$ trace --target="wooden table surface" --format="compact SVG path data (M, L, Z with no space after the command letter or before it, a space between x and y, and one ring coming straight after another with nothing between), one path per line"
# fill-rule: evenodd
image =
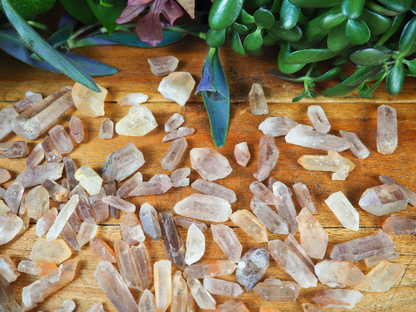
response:
M248 188L257 166L259 140L263 134L256 127L268 116L287 116L299 123L311 125L307 115L307 108L310 103L322 105L332 126L330 133L338 135L339 130L354 131L372 152L367 159L359 160L349 151L341 153L357 165L345 181L331 181L331 173L307 171L296 162L303 154L325 154L325 152L287 144L282 136L275 139L281 154L271 176L291 187L296 181L308 185L317 209L316 217L329 234L329 242L325 259L328 259L335 244L377 233L387 216L377 217L362 210L358 205L359 198L367 188L381 184L378 175L388 175L416 191L415 139L416 135L416 113L414 79L409 77L400 96L389 96L382 85L371 100L364 100L355 93L341 98L325 98L318 95L316 100L307 99L292 105L291 99L302 92L302 86L278 80L269 74L268 69L276 66L277 51L271 49L262 57L237 55L225 46L221 51L221 58L228 77L232 103L227 145L216 149L229 159L233 171L229 176L216 182L235 190L238 200L232 206L233 211L248 208L252 196ZM186 126L196 128L195 134L187 138L189 147L177 168L190 167L189 150L196 147L212 147L208 118L201 97L192 95L184 107L164 99L157 90L161 78L151 74L146 58L174 54L180 61L177 71L190 72L198 83L201 77L201 70L207 50L206 44L199 39L188 37L180 42L164 48L146 49L119 46L76 49L76 53L90 57L118 68L120 72L113 76L95 78L96 82L109 90L105 106L105 116L116 122L126 115L128 108L119 106L116 101L129 93L140 92L150 95L146 105L153 113L160 126L144 137L115 136L112 140L99 140L98 133L102 118L88 118L73 108L56 121L68 130L70 116L76 115L83 120L86 138L80 145L76 145L70 156L78 166L89 165L98 172L108 154L132 141L143 152L146 162L140 170L146 181L155 174L168 173L159 164L171 143L161 143L164 136L164 124L174 112L184 114ZM398 235L392 237L396 245L395 250L401 254L394 262L402 262L405 267L404 277L386 293L367 293L352 311L416 311L416 264L414 260L416 253L416 240L414 235ZM30 67L0 52L0 109L25 97L25 91L41 92L45 97L63 86L72 85L73 81L62 75ZM85 311L95 303L102 302L106 311L116 311L94 280L93 274L99 261L86 244L80 252L74 252L72 257L79 262L74 280L60 291L47 298L35 311L53 311L66 299L74 299L77 306L76 311ZM397 109L399 145L393 155L380 155L376 150L377 107L381 104L388 104ZM344 228L323 201L330 195L342 190L360 214L360 230L355 232ZM273 306L283 311L302 312L301 303L312 302L313 295L319 290L330 288L319 283L318 287L301 290L298 300L294 303L271 303L263 301L251 290L236 298L243 301L251 311L258 312L261 306ZM7 244L0 247L1 252L7 252L16 263L29 257L30 250L36 240L35 223L32 222L29 229ZM173 204L195 192L190 188L173 188L163 195L129 199L135 204L150 203L159 211L173 211ZM269 115L257 116L250 114L247 95L253 82L262 83L269 106ZM119 237L119 220L110 218L100 225L97 235L112 245ZM245 169L236 164L233 154L235 144L247 141L252 157ZM162 241L155 242L147 238L145 242L152 263L166 258ZM209 229L206 234L206 252L202 260L226 258L214 242ZM25 167L25 159L0 159L0 167L11 171L13 180ZM257 243L230 221L226 225L233 227L243 246L243 254L250 248L268 245ZM22 273L12 285L20 303L22 288L35 281L36 277ZM275 277L284 280L292 280L272 259L264 278ZM409 205L407 209L396 214L401 216L416 217L415 208ZM45 137L44 133L38 140L29 142L29 152ZM2 142L21 140L17 135L9 134ZM370 271L362 260L357 263L366 275ZM286 238L269 232L269 240ZM335 83L330 83L316 87L318 92ZM201 177L192 170L191 182ZM229 298L214 296L220 304ZM293 196L297 211L301 209L295 196ZM224 278L235 282L235 274ZM139 299L141 293L133 292L134 299ZM186 231L181 229L182 238L186 241ZM173 265L172 274L177 270ZM2 186L10 185L11 181Z

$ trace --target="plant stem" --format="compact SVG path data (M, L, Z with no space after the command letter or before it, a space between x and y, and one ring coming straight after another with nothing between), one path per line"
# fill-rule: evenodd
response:
M75 38L83 33L88 30L99 25L99 22L95 23L97 24L91 25L87 25L83 27L82 27L75 32L71 35L70 39L75 39Z
M184 33L197 37L201 39L206 40L206 34L203 32L197 32L189 31L185 29L179 27L173 26L169 26L167 27L162 27L162 29L172 31Z
M47 26L43 24L37 22L31 21L27 21L27 23L33 27L43 30L49 33L49 34L53 34L54 32Z

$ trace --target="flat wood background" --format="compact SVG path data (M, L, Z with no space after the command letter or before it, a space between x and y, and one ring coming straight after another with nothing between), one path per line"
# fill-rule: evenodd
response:
M377 233L387 216L377 217L362 210L358 205L359 198L367 188L381 184L378 179L379 174L391 176L411 189L416 190L415 140L416 134L416 114L414 80L407 77L403 91L398 97L388 96L382 84L371 100L364 100L355 93L341 98L325 98L320 96L315 100L307 99L292 105L291 99L302 92L302 85L288 83L273 77L268 71L270 67L276 68L277 50L270 49L261 57L236 55L229 47L223 47L220 54L228 77L232 103L228 138L225 146L216 149L229 159L233 171L227 178L216 182L235 190L238 200L232 206L233 210L248 209L252 196L248 188L257 166L259 140L263 134L256 128L268 116L286 116L300 123L310 125L306 109L311 103L322 105L332 126L330 133L338 135L339 130L354 131L372 152L367 159L357 160L350 150L342 153L357 165L346 181L331 181L331 173L306 171L296 161L303 154L325 154L325 152L287 144L282 136L274 140L280 151L279 161L270 175L291 187L296 182L305 183L309 188L317 209L316 217L328 232L329 242L326 257L327 260L335 244ZM78 166L89 165L98 172L108 154L132 141L144 154L146 162L140 170L146 181L155 174L168 173L159 164L171 143L161 143L164 136L164 124L174 112L184 114L186 126L196 128L195 134L187 138L189 147L177 168L190 167L189 150L196 147L213 147L208 119L201 97L192 95L184 108L163 98L157 90L161 78L151 74L147 58L174 54L180 61L177 71L190 72L198 84L201 77L201 70L207 50L205 43L197 38L186 37L183 41L164 48L144 49L118 46L76 49L76 53L87 56L118 68L120 72L113 76L95 78L96 82L109 90L105 106L105 116L116 122L128 113L128 108L119 106L116 101L129 93L142 92L149 95L149 101L145 104L153 113L160 126L144 137L115 136L112 140L99 140L98 134L102 118L88 118L73 107L56 122L68 129L69 120L74 114L84 121L85 139L69 156L74 159ZM416 254L415 235L400 235L392 237L401 256L393 262L403 262L406 271L402 279L386 293L367 293L352 311L416 311L416 264L414 260ZM62 75L30 67L0 52L0 109L25 97L25 91L41 92L45 97L63 86L73 85L73 81ZM86 245L72 256L79 261L75 278L70 284L41 303L35 311L53 311L66 299L74 299L77 305L76 311L85 311L98 302L103 302L106 311L116 311L94 280L93 275L99 260ZM393 155L381 155L376 152L377 107L381 104L390 104L398 111L399 146ZM329 195L342 190L360 214L360 230L356 232L343 228L324 202ZM302 289L296 303L273 303L262 301L253 291L246 292L237 298L245 303L250 310L257 312L263 306L273 306L283 311L302 312L301 303L310 302L317 290L330 288L319 283L317 288ZM30 228L9 243L0 247L1 251L9 254L16 263L27 258L36 239L35 224L31 223ZM173 211L173 204L195 192L190 188L173 188L163 195L129 199L137 205L148 202L159 211ZM269 115L255 116L249 112L248 93L253 82L262 83L269 105ZM119 220L110 219L100 225L97 234L112 246L119 235ZM233 154L235 143L248 142L252 157L246 169L236 164ZM206 252L202 260L226 258L214 242L209 229L206 234ZM13 179L25 168L25 159L0 159L0 167L11 171ZM147 238L145 242L152 262L166 258L162 241L155 242ZM249 248L268 245L257 243L230 221L225 225L233 227L246 252ZM22 273L12 285L20 303L22 288L35 281L36 277ZM272 259L264 278L274 277L284 280L292 280ZM396 215L416 218L415 208L411 206ZM327 87L334 85L335 81L316 86L318 93ZM45 133L38 140L29 142L29 152L45 137ZM362 260L356 263L365 274L370 271ZM269 233L269 240L278 239L284 240L286 236ZM21 140L18 136L11 134L1 142ZM219 304L229 299L224 297L214 296ZM201 177L192 170L191 182ZM235 282L235 274L224 278ZM140 292L133 292L133 297L139 300ZM182 238L186 241L186 231L181 229ZM301 209L294 194L297 211ZM7 187L11 181L1 186Z

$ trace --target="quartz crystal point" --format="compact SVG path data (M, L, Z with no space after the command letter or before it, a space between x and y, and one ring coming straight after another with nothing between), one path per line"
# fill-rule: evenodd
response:
M185 312L186 310L187 297L188 289L187 284L185 280L182 275L182 272L179 270L177 270L174 275L173 278L173 295L171 308L170 312Z
M106 196L102 198L102 201L107 204L112 206L122 211L127 212L135 212L136 208L136 206L135 205L124 200L118 197L111 195L110 196Z
M16 142L0 143L0 159L3 158L19 158L26 157L28 152L27 142L25 141L14 141Z
M77 260L68 260L60 265L59 268L41 279L34 282L28 286L23 287L22 298L22 302L24 306L26 311L32 309L38 305L38 303L43 302L46 297L60 289L72 281L74 277L77 264Z
M89 246L94 253L96 255L101 259L112 263L116 263L117 262L115 253L107 243L102 239L98 237L95 237L90 240Z
M8 255L4 254L0 254L0 275L1 275L10 283L14 282L20 274L16 267L14 263Z
M6 190L5 189L0 187L0 199L4 199L5 198Z
M84 114L90 117L95 117L104 116L105 113L104 108L104 102L108 92L106 89L98 85L101 92L95 92L84 86L76 82L72 90L72 96L74 103L78 110L80 110Z
M404 265L401 263L391 263L384 260L379 264L368 274L365 277L359 284L354 287L354 289L362 291L371 292L385 292L389 290L395 283L401 279L404 273Z
M364 275L360 269L355 265L349 261L329 260L325 260L320 262L315 265L315 272L320 282L327 285L331 287L338 287L342 288L347 287L354 287L364 279Z
M75 116L72 116L70 120L69 125L70 135L74 141L78 144L80 144L84 139L84 133L83 124L82 120Z
M42 187L46 189L51 199L57 202L62 203L67 202L69 198L69 189L68 189L53 181L49 180L46 180L42 183Z
M71 140L65 129L62 125L57 125L50 129L48 133L55 147L60 154L67 154L71 153L73 149L73 145Z
M172 284L171 265L171 261L165 260L161 260L154 263L154 282L156 302L157 312L165 312L171 303L172 299Z
M248 210L243 209L237 211L232 214L230 218L232 222L241 228L245 232L249 235L258 243L268 242L267 230L266 226L259 220Z
M91 195L96 195L100 192L103 180L90 166L86 165L80 168L76 171L74 176L76 180L78 180L81 186Z
M157 215L157 212L154 207L147 203L144 203L141 207L139 212L140 220L142 224L144 233L153 240L158 241L161 237L162 236L160 227Z
M15 180L21 182L24 188L35 186L41 184L47 180L55 181L61 178L64 166L64 164L60 163L49 163L37 166L33 168L28 168L22 171Z
M322 290L317 292L312 299L321 307L326 308L334 308L353 309L358 302L359 302L364 295L360 292L355 290L339 289L328 289Z
M22 228L23 224L23 220L14 214L10 213L9 214L1 215L0 218L0 246L9 242L19 233Z
M193 223L189 228L187 234L186 248L185 261L188 266L200 260L205 252L205 237L201 230Z
M78 242L78 238L77 234L69 223L67 222L64 226L60 234L60 238L62 238L72 250L76 251L80 251L82 249L81 248Z
M302 303L302 308L304 312L326 312L318 306L313 304L307 303Z
M351 204L347 197L340 191L330 195L325 201L327 205L335 215L344 227L351 230L358 231L359 229L359 215L355 208Z
M0 199L0 215L5 215L9 213L11 211L9 207L5 204L3 200Z
M383 222L382 228L383 232L384 232L388 234L398 235L409 234L416 234L416 221L415 219L411 219L404 217L392 215Z
M287 223L273 210L266 204L261 201L261 200L254 196L250 203L250 207L259 220L273 233L278 234L288 234L289 232Z
M240 242L234 232L231 228L222 224L211 224L211 228L214 241L216 242L227 257L234 262L238 263L241 257L242 250L242 246Z
M289 228L289 234L295 235L298 228L298 224L296 218L296 209L293 202L292 198L292 194L290 190L283 182L277 181L272 185L274 195L280 199L281 204L276 206L277 211L280 216L285 220Z
M141 312L157 312L156 304L154 295L153 294L153 293L146 289L142 294L139 301L138 306L138 311Z
M135 147L133 143L129 143L129 144L117 150L108 156L102 168L101 175L105 183L116 180L116 181L120 182L138 170L145 162L143 155L141 151Z
M116 193L117 197L124 198L129 197L129 195L134 188L135 188L143 181L143 177L141 173L139 172L138 172L135 174L128 180L118 189Z
M42 100L43 99L41 94L37 93L31 93L29 94L30 91L26 92L26 98L23 99L14 103L13 106L16 111L20 113L21 112L30 107L34 104Z
M301 183L297 183L293 185L293 188L298 199L299 203L302 208L308 208L313 214L316 213L316 209L308 188L305 184Z
M144 234L138 218L137 217L134 213L128 212L121 221L120 226L120 231L123 241L130 245L135 245L145 240L145 236Z
M198 263L187 266L184 271L184 277L188 279L201 279L207 277L227 276L233 273L237 267L233 261L229 260L210 260L212 261L202 262Z
M72 253L70 249L65 242L61 239L57 239L53 241L49 242L43 238L39 238L34 245L31 252L29 257L31 261L38 262L45 262L50 263L59 264L66 260L70 257Z
M351 147L350 146L349 142L344 138L328 134L325 134L315 131L312 127L304 125L299 124L289 131L285 138L286 142L292 144L316 149L325 150L333 150L339 152L346 150Z
M118 104L122 106L132 106L136 104L141 104L147 101L149 96L142 93L131 93L129 94L128 94L121 99L117 101Z
M118 311L133 312L138 312L138 308L136 303L133 297L128 288L124 282L121 276L111 263L107 261L101 261L98 265L96 270L94 274L94 277L98 284L111 302Z
M153 195L157 195L166 193L173 185L170 181L170 177L165 174L156 174L148 181L139 183L137 187L128 195L131 196Z
M234 155L238 164L244 167L246 167L251 157L250 151L249 151L248 147L247 142L241 142L243 143L236 144L234 151Z
M72 312L75 308L75 302L72 300L65 300L58 308L55 312Z
M194 300L191 293L189 292L188 291L187 299L186 312L193 312L197 311L195 309L195 305Z
M340 130L340 135L347 140L350 144L350 148L353 153L356 157L360 159L364 159L368 157L370 153L370 152L367 147L366 147L355 133Z
M399 257L400 255L400 254L394 251L391 251L384 254L382 254L371 257L365 259L366 266L369 268L377 265L383 261L384 260L388 261L393 260Z
M181 114L177 113L174 113L165 124L164 126L165 132L171 132L179 128L184 122L184 118Z
M308 107L308 109L307 113L316 131L317 131L321 133L326 133L330 130L331 126L325 113L322 107L318 105L312 105Z
M64 156L63 161L65 168L66 176L69 182L71 189L73 189L78 185L78 181L76 180L74 175L77 170L75 162L70 158Z
M206 231L208 228L206 224L200 221L195 220L190 218L179 216L175 216L174 218L176 225L185 229L189 229L189 227L193 224L198 227L201 231Z
M237 297L243 293L243 291L241 287L236 283L235 283L220 279L208 277L204 277L203 285L211 294L229 297Z
M23 209L27 209L28 218L29 217L33 219L38 220L49 210L49 194L47 190L42 186L37 186L30 190L24 198L22 202Z
M76 194L79 196L79 201L78 205L76 209L76 213L81 221L86 222L88 222L94 224L96 223L94 210L90 207L88 196L87 194L80 184L79 184L70 192L70 196L72 196Z
M150 286L152 278L151 267L151 266L147 250L143 242L140 243L140 244L136 246L132 246L131 249L133 253L133 257L136 263L141 280L143 288L147 288Z
M264 181L269 175L276 165L279 155L279 149L276 147L275 142L273 137L268 135L264 135L260 141L259 150L259 158L258 162L257 171L254 175L255 178L260 181Z
M114 244L114 249L116 254L118 266L122 277L128 288L140 291L145 290L142 284L142 280L139 273L137 265L133 256L133 253L129 245L121 240L117 239Z
M101 139L112 139L113 137L114 127L114 123L108 118L104 118L101 124L98 136Z
M335 245L332 251L330 258L337 260L344 260L357 261L362 260L366 258L385 253L389 252L393 250L395 246L394 242L391 240L390 236L380 230L380 233L353 240L343 243Z
M295 302L299 294L301 287L294 282L288 281L283 281L277 280L281 283L279 285L272 283L266 282L267 278L266 281L258 284L253 288L254 292L259 295L259 297L265 301L274 302Z
M103 307L102 303L98 303L94 304L91 308L86 311L88 312L106 312Z
M16 302L15 298L15 294L11 286L4 277L0 274L0 310L6 312L22 312L25 310Z
M73 195L66 205L63 208L59 213L54 223L49 230L46 236L46 240L49 242L56 239L59 235L67 222L69 218L75 210L78 204L79 200L79 196L77 195Z
M192 168L196 170L200 174L202 178L206 180L211 181L224 178L230 174L232 170L226 157L222 155L213 148L207 148L195 148L190 151L190 156Z
M46 161L49 163L58 163L62 161L62 155L58 152L49 135L47 135L41 144L44 152Z
M35 140L45 131L49 128L51 124L55 121L70 108L74 105L74 103L70 93L71 89L70 87L66 87L57 91L51 95L40 101L24 111L16 118L13 124L13 130L14 132L27 140Z
M106 193L107 196L116 196L117 192L116 186L116 182L115 181L111 181L105 184L104 185L104 186ZM114 219L118 219L119 217L120 210L119 210L113 206L109 205L109 208L110 214Z
M20 204L23 196L24 191L24 187L20 181L16 181L8 187L4 195L4 199L6 203L10 209L13 214L17 214L19 209Z
M163 169L168 170L174 170L177 166L181 159L188 145L188 144L185 138L180 138L173 141L161 162L161 165Z
M187 136L192 135L195 131L195 129L187 127L181 127L175 130L174 130L163 138L161 142L165 142L173 140Z
M171 72L167 77L163 78L159 85L158 90L165 99L173 101L182 106L184 106L188 100L195 85L195 81L189 72Z
M390 106L386 105L382 105L378 107L377 126L377 151L382 154L392 154L396 149L398 145L398 137L397 114L396 109Z
M285 136L291 129L297 126L297 122L296 122L285 116L281 117L269 117L266 119L259 125L258 129L262 131L265 135L269 135L273 137Z
M36 226L36 232L38 237L42 237L45 233L49 231L50 227L53 225L58 214L57 208L53 208L48 211L37 221Z
M250 184L250 191L258 198L263 202L268 205L273 205L277 207L278 206L282 205L280 198L279 198L266 186L262 183L258 181L255 181Z
M174 211L178 214L187 217L194 218L205 221L224 222L228 220L232 212L231 207L229 202L221 198L207 195L199 194L193 194L188 197L184 199L177 203L174 207Z
M251 113L255 115L261 115L268 114L268 108L263 89L261 85L257 83L253 83L251 89L249 93L249 100Z
M90 204L95 213L96 217L96 220L99 221L103 222L107 220L109 216L109 206L108 204L103 202L102 199L106 196L106 192L104 187L101 187L100 191L98 194L90 196L89 199Z
M328 234L319 222L307 208L303 208L299 214L296 218L298 222L300 234L301 244L302 247L309 256L316 259L323 259L325 255L327 247L328 241Z
M23 221L23 223L22 230L25 231L29 228L30 217L28 215L28 210L26 206L22 205L19 210L19 216Z
M147 107L135 104L129 109L129 113L116 123L115 129L116 133L120 135L133 136L143 136L147 134L157 127L158 125L155 118L152 113Z
M181 236L177 226L174 220L172 213L159 213L162 234L165 251L168 258L171 261L179 268L183 270L185 266L185 247Z
M309 267L295 252L291 250L288 245L279 240L274 240L268 242L268 249L270 254L273 258L283 270L287 272L302 288L306 288L313 287L317 286L317 279L314 274Z
M248 312L250 311L243 302L232 299L233 300L229 300L224 303L217 306L217 311L222 312Z
M47 275L51 273L55 270L57 269L57 265L52 263L40 262L36 262L25 260L21 260L23 261L20 261L17 268L19 272L35 275L39 276L43 276Z
M304 155L298 159L298 163L306 169L311 170L322 171L326 171L337 172L343 169L344 167L349 166L348 170L351 172L356 166L347 158L342 156L334 151L329 151L327 155Z
M214 310L216 305L216 301L215 300L209 293L201 283L196 279L188 278L187 281L188 286L192 294L192 295L196 302L199 307L204 310Z
M237 282L241 285L245 287L247 291L250 291L261 279L264 275L269 265L269 253L266 247L261 248L252 248L247 251L240 260L238 264L236 272Z
M387 184L395 184L400 187L400 188L402 191L407 197L409 201L409 203L413 205L414 206L416 206L416 193L412 191L403 185L396 181L390 177L386 176L380 176L379 178L382 183Z
M37 166L42 162L45 157L41 142L35 146L35 147L29 155L26 160L26 167L29 168L33 168Z
M179 61L176 57L169 55L170 56L165 56L150 58L148 60L148 64L149 62L151 72L156 76L165 76L173 72L174 72L178 65Z
M373 187L368 189L362 194L358 204L364 210L374 215L379 216L385 215L391 213L403 210L407 207L408 199L397 184L384 184L379 186Z
M222 198L226 200L230 203L234 203L237 199L235 194L234 191L228 188L218 184L200 179L199 179L194 182L193 182L191 186L196 190L208 195L215 196Z
M8 105L0 111L0 140L7 136L8 134L12 132L12 129L13 123L17 116L19 115L11 105Z
M84 246L87 243L93 238L94 238L98 229L98 225L96 224L92 224L87 222L83 222L78 233L77 240L80 247Z

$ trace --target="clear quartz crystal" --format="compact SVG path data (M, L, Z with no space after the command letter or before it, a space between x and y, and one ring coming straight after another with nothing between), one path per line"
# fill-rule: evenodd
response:
M115 181L111 181L105 184L104 185L104 186L106 193L107 196L117 196L116 183ZM117 219L119 218L120 210L115 207L111 205L109 205L109 209L111 217L115 218L113 219Z
M314 272L314 264L312 260L307 254L305 251L297 241L292 234L289 234L286 239L285 242L286 246L304 263L311 272Z
M401 255L397 252L395 251L391 251L386 253L370 257L365 259L365 261L367 268L369 268L377 265L383 261L384 260L388 261L393 260L399 257Z
M349 142L351 146L350 148L353 153L356 157L360 159L364 159L368 157L370 154L370 152L367 147L366 147L355 133L340 130L340 135L345 138Z
M80 251L81 249L81 247L79 246L77 234L69 223L67 222L64 226L60 234L60 238L62 238L72 250L76 251Z
M50 137L47 135L41 144L45 155L46 161L50 163L58 163L62 161L62 156L57 150Z
M148 64L149 62L151 72L156 76L165 76L173 72L174 72L178 65L179 61L176 57L169 55L171 56L165 56L150 58L148 60Z
M213 196L216 196L224 199L231 203L235 203L237 199L234 191L228 188L218 184L200 179L197 180L191 184L192 188L205 194Z
M250 151L249 151L248 147L247 142L241 142L243 143L236 144L234 151L234 155L237 163L242 166L245 167L246 167L251 157Z
M70 158L66 157L64 157L63 160L65 167L66 176L68 179L71 189L75 188L78 184L78 182L75 178L75 173L77 170L75 162Z
M20 274L16 267L16 266L9 256L6 254L0 254L0 275L1 275L10 283L15 282L18 277Z
M57 239L53 241L49 242L44 238L39 238L34 245L32 249L30 254L29 259L35 262L43 262L59 264L66 260L70 257L72 253L70 249L65 242L61 239Z
M0 215L4 215L9 213L11 211L9 207L5 204L3 200L0 199Z
M37 221L36 226L36 232L38 237L42 237L50 228L53 225L58 214L57 208L53 208L48 211Z
M249 95L250 109L252 114L257 115L261 115L268 114L268 108L263 89L261 85L257 83L253 83Z
M359 229L359 215L355 208L351 204L347 197L340 191L330 195L325 201L327 205L335 215L344 227L351 230L358 231Z
M231 297L238 297L241 293L242 295L243 291L241 287L236 283L230 282L225 280L209 277L205 277L203 281L203 285L211 294L216 295Z
M60 154L67 154L71 153L73 149L73 145L71 140L64 127L60 125L57 125L50 129L48 133L53 143L57 150Z
M170 183L170 178L165 174L156 174L156 175L152 177L149 181L139 183L137 187L130 192L129 196L155 195L163 194L165 193L173 186L171 182Z
M103 307L102 303L98 303L94 304L91 308L86 311L88 312L106 312Z
M128 180L118 189L116 193L117 197L123 198L128 197L131 192L132 191L143 181L143 177L141 173L139 172L138 172L135 174Z
M181 235L177 226L174 220L172 213L159 213L162 236L166 255L169 260L179 268L183 270L186 264L185 259L185 247Z
M170 312L185 312L186 310L187 297L188 289L187 284L185 280L182 275L182 273L180 270L176 271L173 277L173 295L171 308Z
M135 245L145 240L145 236L143 232L143 230L140 224L139 220L135 214L130 212L125 215L121 221L120 226L120 231L123 241L131 245Z
M212 181L224 178L229 175L232 171L232 169L226 157L225 157L213 148L193 148L190 152L191 164L193 169L197 171L201 176L204 180Z
M154 240L157 241L161 238L161 231L160 226L158 221L157 212L154 207L147 203L143 203L141 207L139 212L140 220L142 224L144 233L149 237Z
M163 138L161 142L165 142L177 139L183 137L191 135L195 132L195 129L188 127L181 127L175 130L174 130Z
M279 234L288 234L289 232L287 224L282 217L281 217L272 209L266 204L261 201L261 200L254 196L250 203L250 207L253 212L256 216L272 233Z
M132 246L131 249L133 253L133 257L136 263L140 277L143 288L147 288L150 286L152 278L151 266L147 250L143 242L140 243L140 244L136 246Z
M260 298L265 301L274 302L295 302L299 295L301 287L297 283L290 281L283 281L277 280L281 284L266 282L267 280L263 283L259 283L253 288L254 292L258 294Z
M410 204L416 207L416 193L409 189L392 178L387 176L379 176L380 181L385 184L393 184L393 183L400 187L403 192L407 195Z
M224 303L217 306L217 309L219 309L219 312L248 312L250 311L243 302L233 299L231 300L229 300Z
M75 179L79 181L80 185L91 195L96 195L100 192L103 180L90 166L86 165L77 170L74 175Z
M182 187L189 186L189 178L187 178L190 174L191 173L191 169L189 168L182 168L175 170L171 175L170 180L173 185L173 187Z
M0 143L0 159L3 158L19 158L26 157L28 152L27 142L25 141L14 141L16 142Z
M133 136L143 136L147 134L157 127L158 125L155 118L152 113L147 107L136 104L129 109L129 113L116 123L115 129L116 133L120 135Z
M202 231L194 224L189 227L187 235L186 248L185 261L188 266L200 260L205 252L205 237Z
M38 220L49 210L49 194L47 190L42 186L37 186L30 190L26 195L23 200L22 205L20 209L27 209L28 218L29 217L33 219Z
M185 138L180 138L173 141L161 162L162 168L166 170L174 170L177 166L181 159L188 145L188 144Z
M102 239L98 237L93 237L90 241L89 245L91 249L100 259L111 262L111 263L115 263L117 262L115 253L107 243Z
M154 263L154 283L155 291L156 305L158 312L165 312L171 303L172 299L172 283L171 266L171 262L167 260L161 260Z
M269 205L279 206L283 204L279 198L266 186L262 183L258 181L255 181L251 183L249 187L251 192L258 198L263 202Z
M46 236L47 241L49 242L56 239L59 235L67 222L69 218L75 210L78 204L79 200L79 196L77 195L73 195L66 205L64 207L59 213L54 223L49 230Z
M267 135L262 137L260 141L259 150L259 158L257 167L257 171L253 176L260 181L266 180L270 173L276 165L279 155L279 149L276 147L275 142L273 137Z
M382 105L378 107L377 128L377 151L382 154L392 154L396 149L398 145L398 137L397 114L396 109L390 106L386 105Z
M47 190L49 195L51 199L60 203L63 203L68 201L69 197L69 189L68 189L53 181L49 180L45 180L42 184L42 188L43 187Z
M261 279L264 275L269 265L269 253L266 247L260 248L252 248L247 251L240 260L237 267L236 274L237 282L241 285L245 287L247 291L250 291Z
M165 132L171 132L177 129L184 123L184 116L178 113L174 113L168 120L165 124L164 126Z
M10 209L12 213L13 214L17 214L18 212L23 195L24 191L24 186L21 182L16 180L16 181L8 187L4 195L4 200Z
M57 312L72 312L75 308L75 302L72 300L68 300L70 299L66 300L58 307L58 309L54 311Z
M269 117L262 122L259 126L258 129L262 131L265 135L269 135L275 137L284 136L293 128L297 125L297 123L289 118L285 116L281 116L283 117Z
M8 213L10 214L2 215L0 217L0 245L6 244L10 241L19 233L22 228L23 224L23 220L14 214L12 213Z
M117 103L122 106L131 106L137 104L141 104L147 101L149 96L142 93L131 93L126 95L121 99L117 101Z
M42 162L45 157L41 142L35 146L35 147L29 155L26 160L26 167L29 168L33 168L37 166Z
M158 90L165 99L173 101L182 106L184 106L188 100L195 85L195 81L189 72L171 72L167 77L163 78L159 85Z
M82 120L75 116L72 116L69 124L70 134L73 140L78 144L80 144L84 139L84 133L83 124Z
M354 287L364 279L364 275L360 269L355 265L349 261L329 260L325 260L320 262L315 265L315 272L320 282L327 285L331 287L338 287L342 288L347 287Z
M308 188L305 184L301 183L297 183L293 185L293 188L298 199L299 203L302 208L308 208L313 214L316 213L316 209Z
M135 205L124 200L118 197L111 195L110 196L106 196L101 199L103 202L118 209L122 211L129 212L133 212L136 210L136 206Z
M142 294L139 301L138 306L138 311L141 312L157 312L156 304L154 295L150 291L146 289Z
M108 118L104 118L101 124L100 129L98 136L101 139L112 139L113 137L114 127L114 123Z
M290 190L283 182L277 181L272 185L274 195L280 198L281 204L276 206L277 211L280 216L285 220L289 227L289 233L295 235L298 229L298 225L296 219L296 209L293 202L292 198L292 194Z
M91 207L89 203L88 196L84 189L83 189L81 185L77 185L70 193L70 197L76 194L79 195L79 201L78 205L76 209L76 215L80 220L81 221L88 222L93 224L96 222L95 217L95 213L93 209ZM72 217L74 214L71 217L68 221L72 222L71 225L75 229L73 230L80 231L76 229L75 223L75 219L73 218ZM78 229L80 227L80 223L79 221L79 225ZM71 221L71 218L74 219Z
M188 279L201 279L205 277L227 276L233 273L237 267L233 261L229 260L210 260L212 261L202 262L187 266L184 271L184 277Z
M89 197L89 201L92 209L94 210L96 217L95 217L97 221L99 221L103 222L107 220L109 216L109 206L108 204L103 202L102 198L106 196L106 192L104 187L101 187L100 191L97 195L93 195Z
M407 218L403 216L401 216L397 217L397 216L393 214L385 220L382 226L382 229L385 233L390 234L396 235L411 234L416 234L416 220L414 219Z
M355 290L339 289L324 289L326 290L321 290L316 293L312 299L322 308L336 308L353 309L358 302L359 302L364 295L360 292Z
M94 238L98 229L98 225L85 222L83 222L78 233L77 240L80 247L84 246L87 243L92 239Z
M114 249L116 254L118 266L122 277L124 281L129 288L134 290L143 291L144 289L140 275L134 258L133 253L129 245L121 240L117 239L114 244Z
M179 216L175 216L174 218L176 225L185 229L189 229L189 227L193 224L197 226L201 231L205 231L208 229L207 225L203 222L195 220L190 218Z
M317 131L321 133L326 133L330 130L331 126L322 107L318 105L312 105L308 107L308 116L310 119L313 125L316 130Z
M211 224L211 228L214 241L217 243L226 256L228 258L234 262L238 263L241 257L242 250L242 246L238 238L235 234L233 230L229 227L222 224Z
M197 279L188 278L187 283L190 290L195 301L200 308L204 310L214 310L216 305L216 301L215 300L204 287Z
M97 92L93 91L86 87L76 82L72 90L72 96L74 103L78 110L79 110L85 115L91 117L95 117L104 116L105 112L104 111L104 102L108 92L106 89L98 85L101 92Z
M245 232L249 235L258 243L268 242L267 230L266 226L259 220L249 211L244 209L240 209L242 210L235 211L230 217L231 220Z
M30 107L34 104L42 100L43 98L41 94L39 93L35 93L29 91L27 92L26 93L26 98L23 99L14 103L13 106L16 111L20 113L21 112Z
M7 136L8 134L12 132L13 127L13 123L16 117L19 115L11 105L8 105L0 111L0 140Z
M40 262L35 262L27 260L24 260L20 261L17 268L19 272L35 275L39 276L43 276L47 275L51 273L55 270L57 269L57 265L52 263Z

